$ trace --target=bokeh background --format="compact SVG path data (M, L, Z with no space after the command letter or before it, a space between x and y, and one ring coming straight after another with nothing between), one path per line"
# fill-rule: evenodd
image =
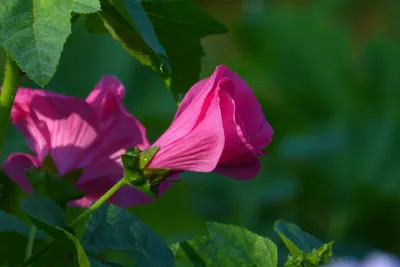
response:
M216 1L208 0L198 2L231 30L229 34L204 38L203 43L206 55L203 59L202 77L208 77L217 65L224 64L241 75L253 89L261 103L268 120L275 130L274 140L268 148L269 154L262 159L263 167L258 177L250 181L236 181L214 174L183 173L181 177L183 182L178 183L160 199L147 206L131 208L132 212L171 242L206 234L205 221L214 221L239 225L279 242L273 231L273 221L280 219L295 223L326 242L335 240L335 252L341 256L359 256L376 249L400 254L400 104L400 0L326 0L312 1L268 0ZM104 74L116 75L125 84L127 92L124 104L146 126L149 140L154 141L168 127L176 110L174 99L159 76L130 56L117 41L106 35L88 33L84 26L83 19L79 19L73 27L73 33L65 47L57 74L45 88L61 93L85 97ZM27 151L26 140L11 126L2 158L15 151ZM37 87L30 81L25 79L24 86ZM283 251L279 256L284 260L285 256Z

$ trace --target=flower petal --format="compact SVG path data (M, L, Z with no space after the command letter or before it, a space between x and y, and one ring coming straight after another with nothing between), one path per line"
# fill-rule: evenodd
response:
M29 113L25 117L33 120L25 120L27 124L32 123L40 126L40 131L42 135L46 136L47 145L53 160L61 176L71 170L83 167L86 157L90 157L92 152L91 147L97 137L99 128L97 115L89 105L82 99L76 97L72 97L48 93L43 91L39 94L34 94L31 100Z
M33 152L37 155L40 162L42 162L49 151L50 135L46 126L43 122L39 121L35 113L31 111L31 102L33 98L37 95L43 95L44 91L40 90L36 90L25 88L19 88L15 99L11 113L11 119L12 123L16 125L17 129L23 134L27 141L28 145ZM54 93L49 92L50 95Z
M235 179L251 179L257 175L261 167L260 161L258 158L257 152L249 142L245 132L243 130L243 123L236 111L235 103L231 96L224 90L220 89L219 94L221 111L225 134L225 144L223 152L215 172L228 176ZM232 86L232 80L225 78L220 80L218 86L221 88Z
M39 165L39 160L35 157L31 155L23 153L12 153L6 160L3 164L3 170L8 176L12 180L22 188L25 192L29 193L33 193L33 188L25 174L25 170L33 167L38 168L40 164Z
M231 86L225 86L224 90L230 94L235 103L237 113L241 116L246 134L252 146L258 149L266 147L272 140L273 130L267 121L265 117L260 104L253 92L246 82L238 75L224 66L225 65L219 65L215 71L219 77L224 77L229 78L232 82Z
M116 77L110 76L104 76L92 92L88 97L86 101L91 105L93 109L97 111L100 119L100 127L98 139L95 148L98 154L95 160L113 154L121 149L133 148L137 146L143 149L148 147L149 143L146 137L146 132L144 126L133 116L128 112L122 104L122 100L125 92L123 86Z
M224 143L224 136L217 95L217 91L211 91L205 87L201 87L203 88L199 93L196 99L187 98L182 102L182 106L185 110L176 117L171 125L167 130L152 146L159 146L160 149L150 163L148 168L169 168L175 171L185 171L208 172L214 169L221 155ZM191 101L190 108L186 109L186 106L185 101Z
M124 97L125 93L124 87L118 79L114 76L103 76L93 90L86 99L86 102L98 113L100 120L106 120L109 115L115 112L115 110L118 106L118 103L121 103Z

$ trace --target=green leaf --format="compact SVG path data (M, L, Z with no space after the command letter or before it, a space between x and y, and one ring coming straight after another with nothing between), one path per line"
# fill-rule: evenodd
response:
M1 210L0 211L0 232L13 232L18 233L25 236L28 236L30 231L31 227L27 225L19 219L16 217ZM36 238L44 240L48 238L40 232L36 232Z
M140 33L143 39L159 58L162 64L169 66L168 57L164 49L160 43L149 18L142 6L140 0L109 0L117 11L121 14L130 25Z
M29 217L35 226L45 232L50 236L55 239L58 244L73 252L80 267L90 267L90 263L82 246L77 238L65 229L66 225L66 220L65 215L60 207L53 201L41 195L33 195L25 198L21 201L22 209Z
M89 14L85 16L85 25L89 33L108 33L108 31L106 27L105 28L104 23L101 17L96 13L94 14Z
M238 226L227 225L216 223L207 223L210 236L198 238L194 240L181 242L172 246L176 261L178 266L260 266L273 267L277 266L277 249L275 244L267 238L258 235Z
M44 172L33 170L29 170L25 171L28 178L34 189L35 193L47 196L49 198L55 202L60 206L65 207L66 203L69 201L82 198L85 192L75 189L74 184L70 181L75 180L81 176L82 168L68 173L63 177L58 176L57 174L52 174Z
M166 51L171 65L171 72L164 71L163 75L167 85L172 91L177 101L180 101L182 97L189 89L194 84L199 80L201 68L201 58L204 54L200 40L201 38L209 35L227 33L227 28L205 12L194 0L143 0L142 4L153 24L156 33L162 45Z
M48 83L54 74L56 70L64 44L71 31L71 12L82 13L90 13L100 10L100 4L99 0L78 0L70 1L48 0L44 1L36 0L10 0L0 2L0 44L11 56L16 61L18 65L33 81L42 86Z
M21 199L28 195L22 190L20 186L15 183L2 171L0 171L0 209L5 211L8 213L16 215L18 218L20 215L24 216L22 211L20 205L15 205L15 203L19 203Z
M0 211L0 244L8 244L2 246L0 250L0 265L7 263L11 266L17 266L22 263L24 255L24 250L20 248L25 246L27 242L27 238L29 234L31 227L26 224L16 217L1 210ZM41 240L46 240L47 236L40 232L36 232L36 241L40 243Z
M137 218L124 209L106 203L93 213L87 223L87 227L82 238L83 245L88 254L94 259L104 264L109 263L115 263L115 255L126 254L122 259L125 263L130 259L135 261L135 266L150 266L164 267L175 266L173 256L167 245L162 238ZM105 254L108 261L105 262ZM134 266L132 265L122 265L125 266Z
M281 220L277 220L274 227L279 236L285 244L289 251L295 255L301 255L303 252L308 253L312 252L313 249L317 249L324 245L323 243L315 237L308 233L303 231L302 229L294 224L288 223Z
M21 202L22 209L30 218L44 223L50 226L55 226L63 229L66 225L66 218L64 213L60 207L55 203L48 198L44 196L40 195L31 195L24 198Z
M158 71L161 65L169 66L168 58L163 48L159 43L157 37L154 32L153 27L145 12L142 9L142 7L139 1L135 0L130 1L129 10L127 10L121 0L111 0L102 2L102 10L98 13L105 27L115 40L119 40L125 48L143 64L151 67L155 70ZM87 26L89 26L89 31L96 32L101 31L101 26L96 26L94 18L92 18L87 22Z

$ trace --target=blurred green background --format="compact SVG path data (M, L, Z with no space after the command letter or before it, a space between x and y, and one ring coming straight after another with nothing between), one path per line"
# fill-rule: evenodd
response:
M147 206L133 208L132 211L170 242L174 242L206 233L205 220L240 225L279 242L273 231L273 222L278 219L293 222L325 241L336 240L336 254L360 256L376 248L400 255L400 108L398 104L400 97L400 0L331 0L309 1L270 0L216 1L207 0L198 2L231 30L229 34L210 37L203 40L206 55L203 59L202 77L208 77L218 64L224 64L241 75L251 86L261 103L268 120L275 130L274 140L268 148L269 154L263 158L263 169L256 179L247 182L233 180L214 174L181 174L184 182L178 183L160 199ZM125 105L146 126L149 140L154 141L167 128L177 108L172 95L166 88L161 78L128 54L118 42L105 35L88 34L84 26L83 19L79 19L73 27L73 33L65 47L57 74L45 88L61 93L85 97L104 74L117 75L127 89ZM27 151L25 139L11 126L3 157L15 151ZM24 80L24 86L37 87L30 80Z

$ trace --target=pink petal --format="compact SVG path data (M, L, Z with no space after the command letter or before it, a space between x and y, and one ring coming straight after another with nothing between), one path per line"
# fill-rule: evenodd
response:
M133 116L125 109L121 102L124 95L124 87L118 80L118 79L112 76L105 76L102 79L88 97L86 101L91 105L93 109L97 111L100 119L100 129L97 143L94 147L98 154L95 160L113 154L117 151L124 149L133 148L137 146L143 149L148 147L149 143L146 137L146 132L144 126Z
M224 143L224 136L218 100L216 91L212 91L207 87L202 87L203 89L199 91L196 98L185 97L180 106L185 110L175 117L174 121L167 130L152 146L159 146L160 149L148 166L150 168L169 168L175 171L180 171L184 170L188 171L205 172L213 171L221 155ZM190 101L190 108L185 109L187 106L186 101Z
M200 100L202 103L205 97L213 90L215 89L218 83L219 79L224 77L222 72L215 71L210 77L201 80L191 87L189 91L185 95L175 115L174 120L175 120L183 113L184 113L189 106L192 109L195 103Z
M22 188L25 192L29 193L33 193L33 188L25 174L25 170L33 168L33 167L38 168L39 166L39 162L37 158L31 155L23 153L12 153L6 160L3 164L3 170L8 176L12 180Z
M71 170L83 167L83 163L85 158L90 156L93 151L90 149L97 137L99 128L97 115L89 105L82 99L76 97L72 97L54 94L42 91L41 93L33 94L30 105L30 109L26 116L25 122L28 127L34 127L28 124L35 124L40 130L41 135L45 136L45 139L52 158L61 176Z
M221 88L232 86L232 81L227 78L220 80L219 85L220 88L219 93L222 117L225 133L225 144L223 152L215 172L217 172L235 179L251 179L257 175L261 167L257 152L249 142L245 132L243 130L243 123L240 117L237 113L235 103L231 96Z
M94 89L89 95L86 99L86 102L98 113L100 120L106 120L108 116L114 112L118 108L118 104L122 102L125 94L125 90L124 87L116 77L112 76L103 76Z
M11 120L16 126L19 131L24 135L31 150L37 155L40 162L42 162L49 151L48 145L50 142L50 135L46 126L43 122L39 121L35 113L31 111L31 102L33 98L37 95L43 95L44 91L40 90L36 90L24 88L19 88L15 99L11 113Z
M265 117L260 104L253 92L246 82L238 75L224 66L225 65L221 65L216 68L215 73L220 77L224 77L229 78L232 82L231 86L225 86L223 90L229 93L235 102L236 112L241 116L246 135L253 147L257 149L264 148L272 141L273 131L272 127L268 123Z

